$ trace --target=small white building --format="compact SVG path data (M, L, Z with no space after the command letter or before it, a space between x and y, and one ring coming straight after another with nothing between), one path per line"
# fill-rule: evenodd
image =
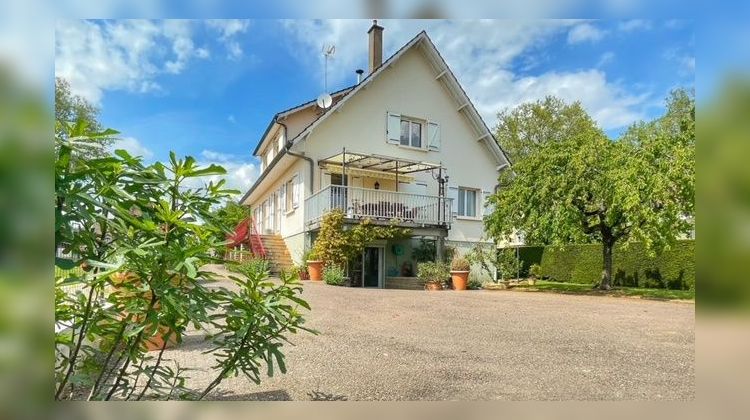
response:
M349 269L354 283L367 287L386 287L389 278L408 277L417 271L410 251L425 238L465 252L479 242L491 246L484 233L483 216L489 211L484 201L496 188L498 171L508 166L510 162L425 31L420 32L387 60L382 61L383 28L375 21L369 31L369 72L355 85L331 94L332 104L327 108L320 108L314 100L275 114L253 154L261 160L261 175L240 202L251 207L257 231L262 235L281 237L296 264L315 238L321 217L336 207L344 211L348 223L359 223L364 217L385 225L395 219L412 229L413 237L396 243L375 243L364 251L361 264Z

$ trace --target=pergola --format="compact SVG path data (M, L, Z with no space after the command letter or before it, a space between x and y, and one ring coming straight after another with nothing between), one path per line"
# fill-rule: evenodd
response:
M413 179L408 174L419 172L427 172L438 171L437 178L440 185L439 192L442 197L444 194L443 183L443 171L442 164L407 159L403 158L349 151L344 148L341 152L319 161L320 167L336 168L340 168L345 180L348 171L353 174L356 173L363 175L378 176L393 177L396 182L396 189L398 192L399 175L402 180Z

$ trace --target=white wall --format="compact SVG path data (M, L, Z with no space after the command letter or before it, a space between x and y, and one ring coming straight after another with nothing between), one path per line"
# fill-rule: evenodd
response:
M484 143L477 140L478 136L461 113L457 110L458 106L435 77L419 49L415 48L407 52L391 67L386 69L364 89L349 98L345 104L319 124L306 141L294 147L317 160L339 153L344 146L349 150L433 162L442 162L450 177L449 185L469 187L491 192L496 184L498 164ZM392 112L438 122L441 128L441 148L440 152L417 150L386 143L386 112ZM462 241L479 241L483 233L480 210L477 220L455 220L448 239ZM438 184L427 174L415 174L416 179L428 181L427 194L438 195ZM316 192L321 186L321 177L316 174L315 187Z

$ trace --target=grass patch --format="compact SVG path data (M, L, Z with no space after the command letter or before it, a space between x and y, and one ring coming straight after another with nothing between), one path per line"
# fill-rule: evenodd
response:
M592 285L587 284L567 283L544 281L537 281L535 285L519 284L516 288L532 291L542 291L572 294L615 296L634 296L651 299L668 300L695 300L695 292L690 290L679 290L644 288L622 287L616 287L608 291L604 291L592 288Z

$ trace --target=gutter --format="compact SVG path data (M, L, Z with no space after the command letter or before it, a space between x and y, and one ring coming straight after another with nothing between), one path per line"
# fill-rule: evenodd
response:
M275 166L280 159L286 154L306 160L310 165L310 194L313 194L313 185L315 161L311 158L299 153L293 152L289 149L293 146L293 142L287 142L284 147L274 158L252 186L242 197L239 201L238 204L242 205L243 203L262 182L270 172L271 168ZM285 139L287 138L287 128L286 124L279 122L277 117L274 117L271 122L270 127L276 122L283 127Z

